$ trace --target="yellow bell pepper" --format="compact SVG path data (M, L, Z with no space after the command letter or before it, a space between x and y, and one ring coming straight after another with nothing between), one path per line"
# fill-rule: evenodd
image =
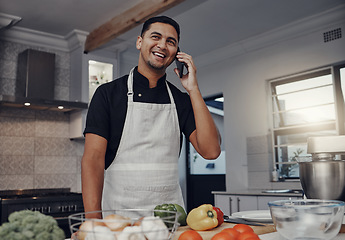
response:
M200 206L191 210L187 216L187 219L186 219L188 226L194 230L199 231L208 230L214 228L218 225L217 214L212 205L210 204L204 204Z

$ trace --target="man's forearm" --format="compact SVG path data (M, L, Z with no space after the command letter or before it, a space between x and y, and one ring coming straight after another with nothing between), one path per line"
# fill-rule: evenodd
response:
M184 75L180 79L182 86L186 89L189 94L191 101L195 118L196 129L189 137L189 139L195 148L201 156L207 159L214 159L218 157L221 151L220 148L220 136L216 126L210 113L203 99L199 89L196 74L196 68L193 61L192 56L182 52L178 52L176 56L177 59L182 62L185 63L188 70L188 73ZM179 71L175 68L175 73L179 76Z
M204 158L209 159L214 159L218 157L220 153L220 136L216 126L212 117L205 103L199 90L189 92L195 118L196 129L195 134L197 147L199 152Z
M82 172L81 176L82 178L82 191L84 207L85 212L97 211L101 210L102 194L104 177L104 173L103 169L100 170L98 165L96 167L91 164L86 164L87 160L83 159L82 164ZM89 214L88 217L96 218L100 218L103 216L99 213L95 214Z

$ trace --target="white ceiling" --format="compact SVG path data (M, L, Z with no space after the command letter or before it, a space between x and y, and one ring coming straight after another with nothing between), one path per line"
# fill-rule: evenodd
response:
M312 16L344 4L345 0L187 0L162 14L172 17L181 24L181 49L191 54L195 57L211 51L272 30L302 19ZM0 12L21 17L23 19L15 26L65 36L75 29L90 32L123 11L137 4L141 0L0 0ZM104 47L118 48L133 45L140 30L139 26L120 36Z

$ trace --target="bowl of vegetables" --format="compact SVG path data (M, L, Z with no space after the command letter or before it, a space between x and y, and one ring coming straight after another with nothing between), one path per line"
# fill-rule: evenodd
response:
M178 220L180 213L176 211L164 210L128 209L123 209L119 210L114 210L91 212L78 213L69 216L69 222L72 235L71 240L122 240L126 239L169 240L173 238L175 232L179 226ZM96 214L94 213L102 213L104 219L89 218L88 216Z

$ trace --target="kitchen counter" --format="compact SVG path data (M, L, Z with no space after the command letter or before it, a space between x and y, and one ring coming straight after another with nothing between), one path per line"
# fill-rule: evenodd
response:
M210 230L204 231L198 231L198 233L202 236L203 240L210 240L215 234L220 232L221 231L226 228L231 228L237 224L223 222L225 223L222 224L222 225L216 228ZM261 234L265 234L275 232L275 229L273 224L268 224L264 226L251 226L256 234L261 235ZM180 226L177 230L174 236L173 240L178 240L179 236L184 232L192 229L188 226Z
M253 228L254 232L258 234L261 240L285 240L284 238L280 236L278 232L276 232L273 224L266 224L268 225L262 227L260 226L250 226ZM236 224L227 223L223 223L220 227L207 231L198 231L203 238L203 240L210 240L215 234L219 232L225 228L231 228ZM173 238L175 240L177 240L181 233L185 231L191 229L187 226L183 226L185 227L179 227ZM333 240L345 240L345 234L343 230L342 232L343 229L340 232Z
M286 240L286 239L280 236L278 232L277 233L273 224L267 224L264 226L251 226L256 234L258 234L260 239L263 240ZM223 223L222 225L216 228L206 231L198 231L204 240L209 240L217 233L221 231L226 228L232 228L232 227L237 224L229 223ZM180 226L177 230L174 235L173 240L178 240L178 237L185 231L190 230L189 226ZM345 225L343 224L341 229L340 228L340 233L332 240L345 240ZM345 223L345 222L345 218L343 222L344 223ZM67 239L65 240L69 240L71 239Z
M246 190L242 190L222 191L212 191L212 194L225 195L237 195L256 196L277 196L296 197L303 197L303 194L304 193L295 191L296 190L302 191L299 189L293 189L293 192L285 192L280 190L262 189L263 190L257 189L247 189ZM264 192L264 191L268 191L269 192ZM272 192L275 191L277 192Z
M263 240L285 240L282 237L281 238L277 232L273 232L271 233L270 233L259 235L260 239ZM332 240L345 240L345 233L340 233ZM206 238L202 239L205 240L209 240ZM69 240L71 239L67 239L65 240Z
M272 192L272 190L264 190L256 189L254 190L251 189L247 190L243 190L221 191L213 191L212 193L214 196L214 205L222 209L222 211L228 215L230 215L236 212L246 211L261 210L267 210L269 202L278 200L295 199L302 199L303 195L301 191L294 191L286 192L278 191Z
M284 238L279 236L279 233L275 232L271 233L260 235L259 236L261 240L284 240ZM332 240L345 240L345 233L340 233ZM206 240L205 238L204 240Z

